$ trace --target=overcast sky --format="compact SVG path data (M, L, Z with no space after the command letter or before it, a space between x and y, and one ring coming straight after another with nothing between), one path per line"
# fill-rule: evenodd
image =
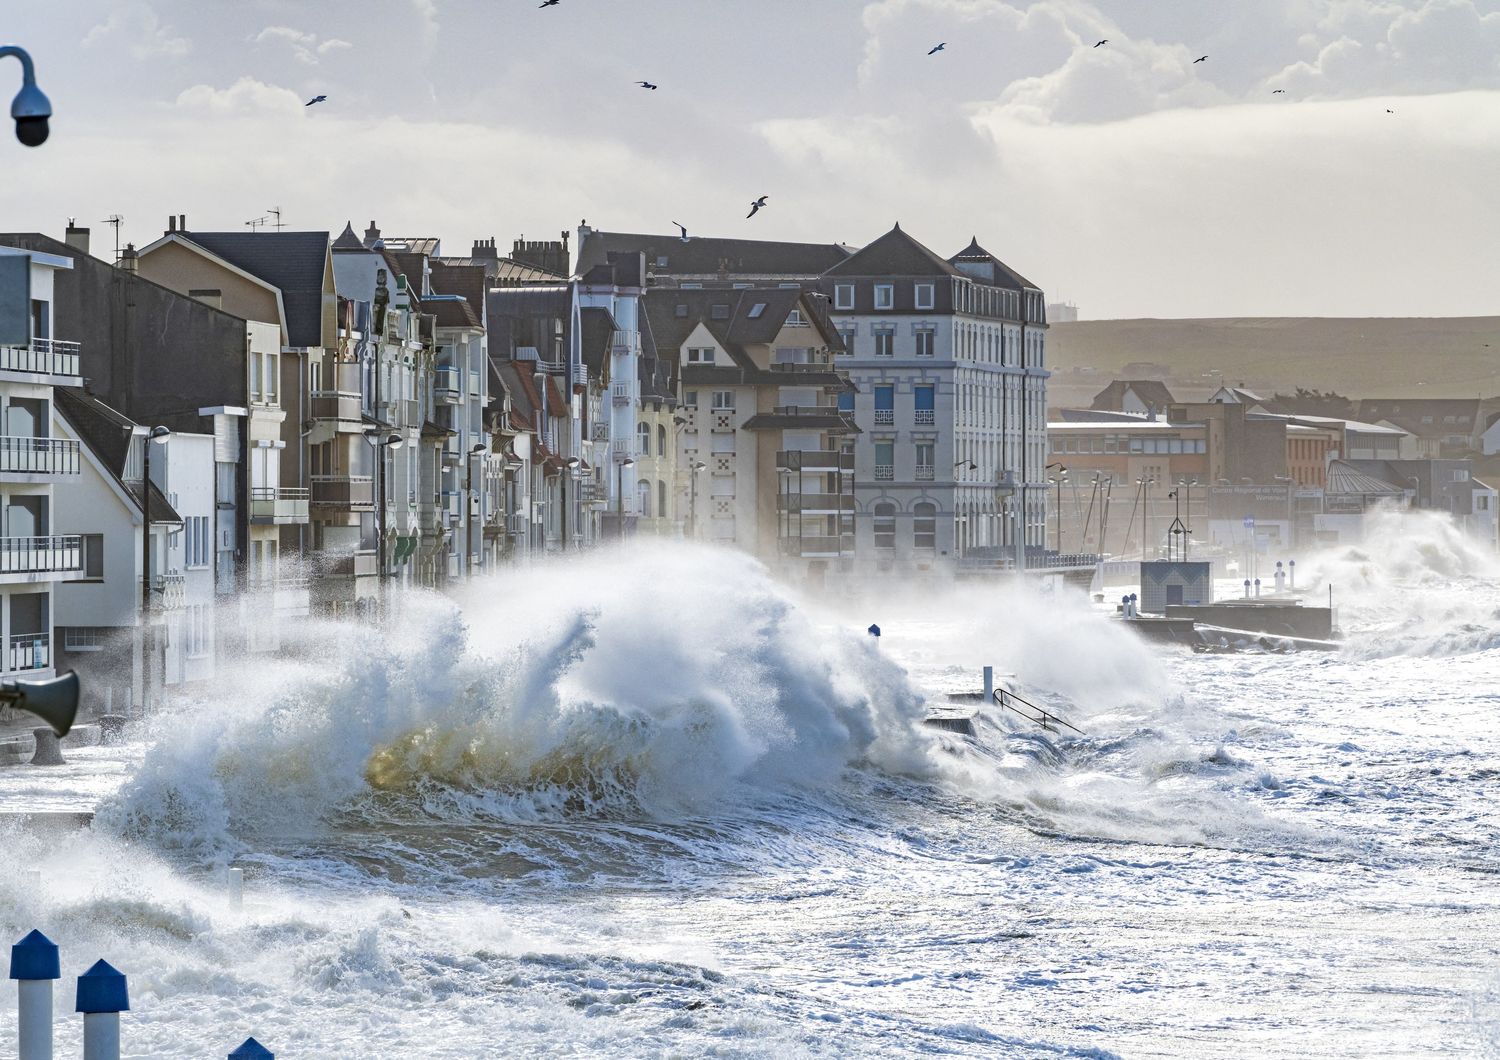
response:
M92 227L108 255L112 237L99 219L122 213L125 239L143 244L160 234L169 213L187 213L190 227L233 229L279 205L290 227L331 230L376 219L387 233L440 235L447 253L464 253L474 237L550 237L584 219L603 229L667 232L675 220L702 234L865 243L897 222L944 256L974 236L1057 299L1076 300L1085 316L1500 315L1500 0L567 0L548 10L520 0L9 0L2 33L31 50L56 113L52 140L38 151L0 142L0 228L61 232L69 215ZM0 102L10 97L20 72L0 64ZM771 208L747 222L748 201L764 193Z

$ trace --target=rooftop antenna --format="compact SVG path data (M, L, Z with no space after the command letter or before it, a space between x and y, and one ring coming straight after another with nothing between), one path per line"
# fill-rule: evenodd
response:
M268 219L262 215L262 217L246 221L245 224L251 228L253 232L257 232L260 228L268 223Z
M282 230L283 226L282 217L282 211L280 207L268 208L267 213L275 217L273 226L278 232Z
M118 264L120 259L120 230L124 220L123 216L118 214L113 214L99 223L110 225L114 228L114 253L115 263Z

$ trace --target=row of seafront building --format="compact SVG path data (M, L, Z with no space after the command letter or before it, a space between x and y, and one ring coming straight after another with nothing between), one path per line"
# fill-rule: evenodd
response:
M691 538L743 549L792 582L822 586L898 574L939 576L1065 566L1070 559L1047 553L1045 302L1042 292L975 243L947 258L897 228L864 247L604 233L585 226L554 241L516 241L507 257L485 239L461 257L444 255L439 239L365 232L198 231L174 215L159 239L110 263L91 254L88 230L70 226L62 241L35 233L0 234L0 254L29 257L30 337L0 351L5 526L0 617L7 675L81 670L95 712L133 713L165 692L209 679L222 652L275 651L296 618L371 614L391 587L442 587L529 557L633 537Z

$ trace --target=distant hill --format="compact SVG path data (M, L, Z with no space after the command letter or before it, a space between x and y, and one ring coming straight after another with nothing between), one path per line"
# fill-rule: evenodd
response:
M1075 405L1103 388L1113 378L1164 378L1178 399L1193 399L1223 383L1243 385L1268 397L1274 391L1289 392L1298 386L1359 398L1409 395L1429 397L1490 396L1500 394L1500 317L1464 318L1263 318L1087 321L1052 325L1048 340L1048 363L1057 374L1049 394L1049 405ZM1161 365L1167 372L1152 371L1147 365Z

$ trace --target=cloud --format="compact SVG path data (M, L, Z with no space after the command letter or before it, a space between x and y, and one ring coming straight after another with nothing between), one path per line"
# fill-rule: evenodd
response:
M131 55L138 60L185 57L192 49L191 41L176 34L172 27L165 25L150 4L143 2L129 2L115 8L104 22L94 26L83 39L83 47L92 47L110 43L117 39L123 42Z
M304 102L299 95L288 89L267 84L250 77L243 77L224 90L205 84L195 85L181 92L174 103L181 112L222 117L232 115L253 116L300 114L304 108Z
M321 58L335 51L352 48L352 43L334 37L320 42L316 34L285 26L271 26L262 30L251 39L254 44L285 44L297 60L308 65L317 65Z
M411 5L420 20L423 46L430 53L435 46L439 29L437 0L410 0Z

